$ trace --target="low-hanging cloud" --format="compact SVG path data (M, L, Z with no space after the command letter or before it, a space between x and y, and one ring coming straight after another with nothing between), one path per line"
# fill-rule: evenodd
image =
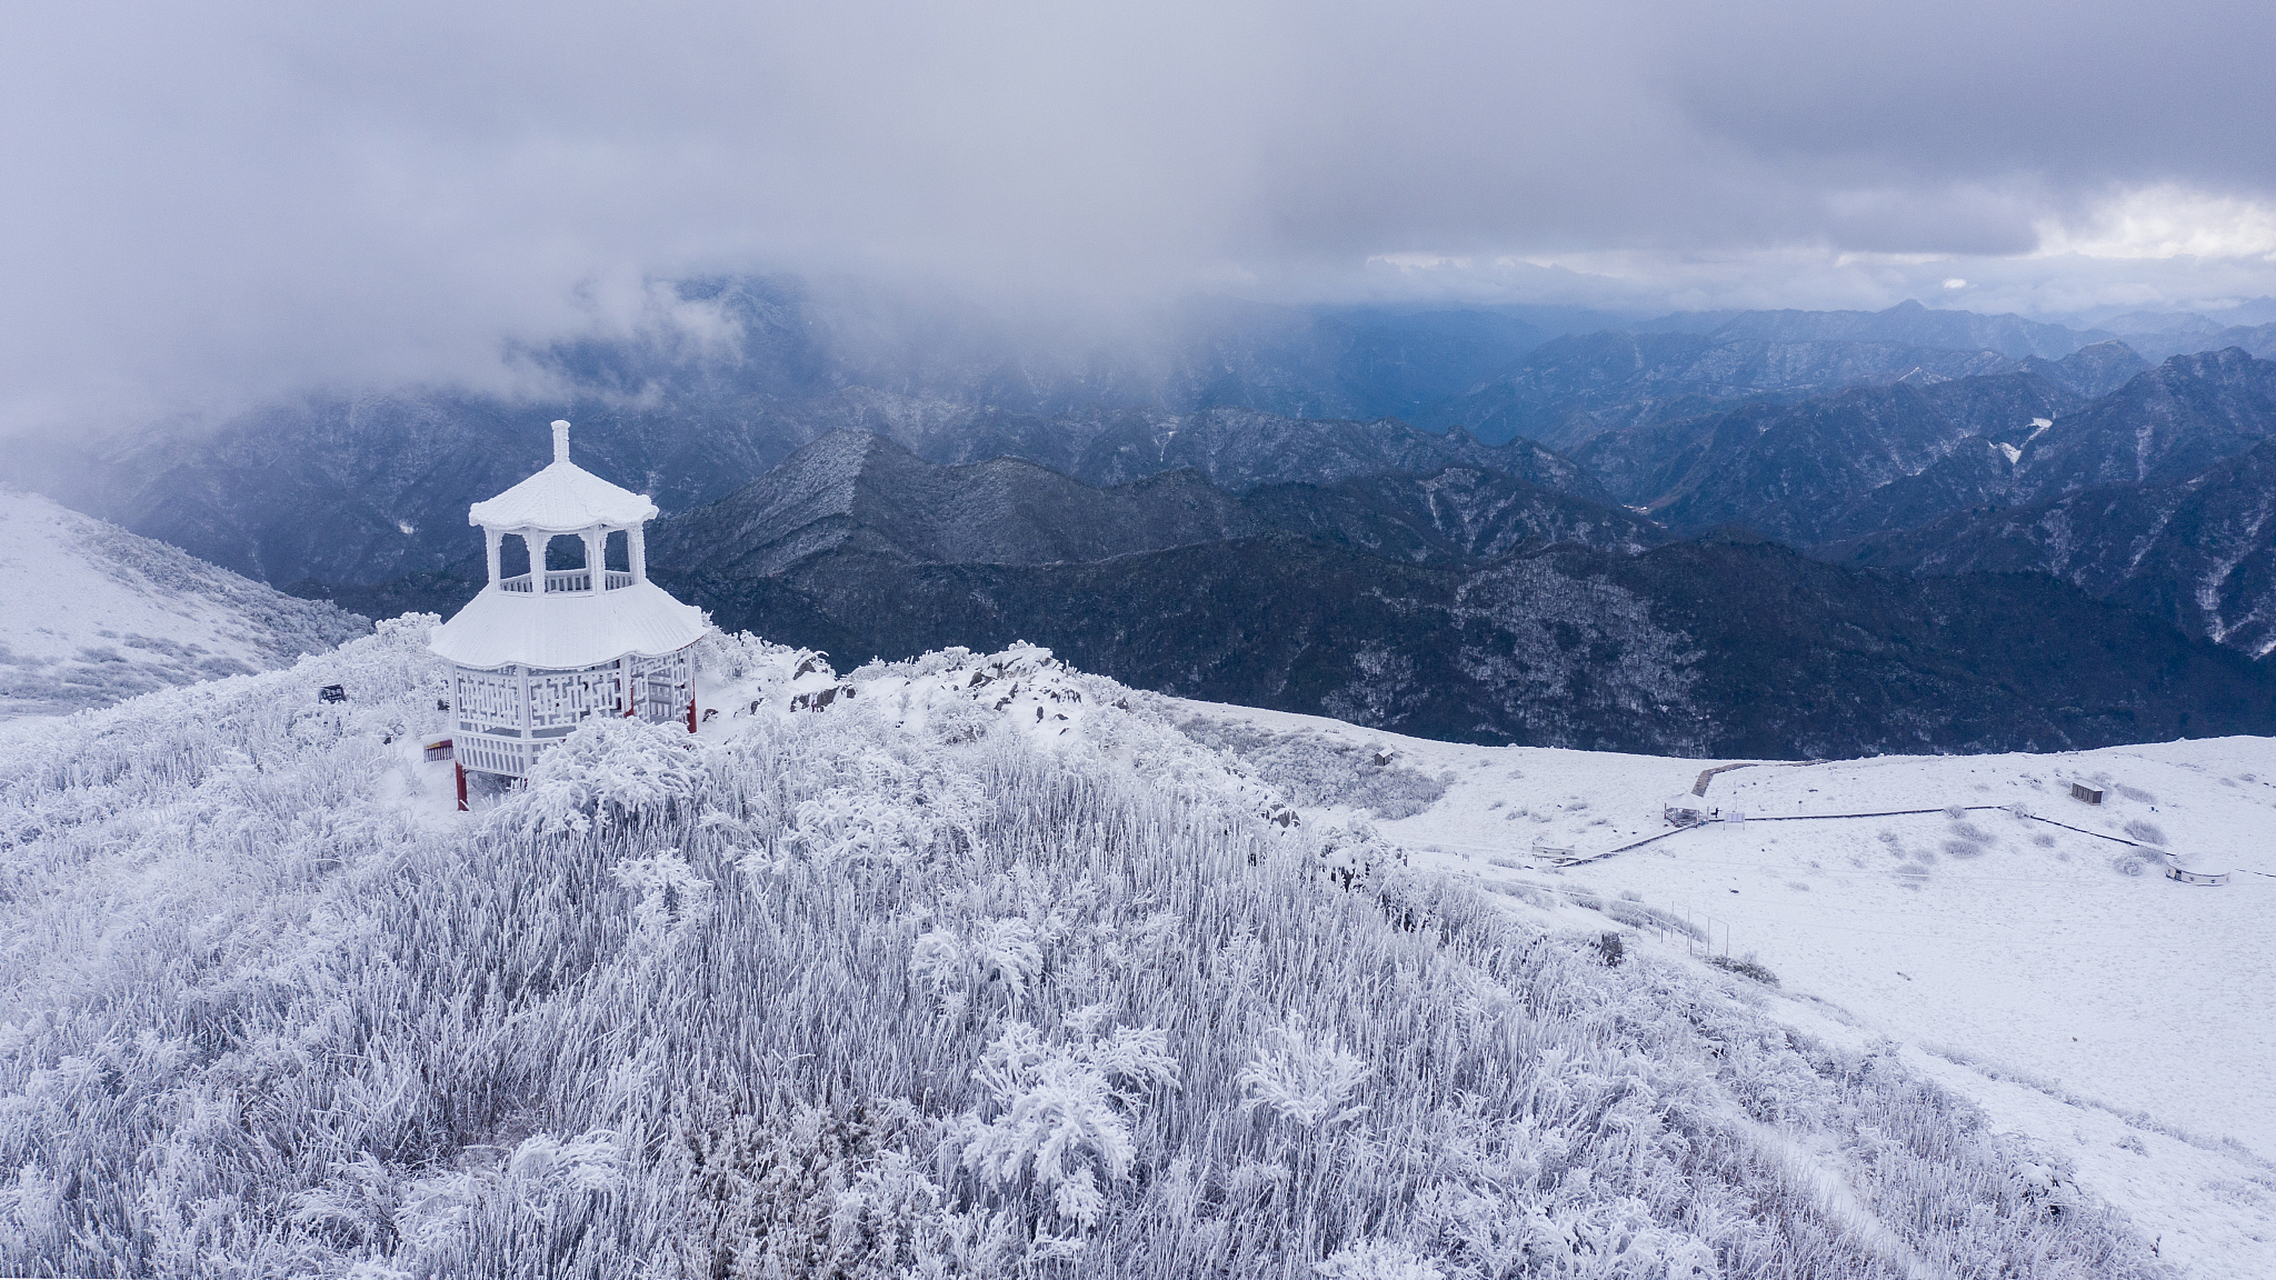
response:
M1912 281L1886 264L1949 257L2026 261L2044 246L2090 252L2125 201L2180 192L2160 208L2218 207L2244 227L2276 202L2276 155L2259 135L2276 97L2259 57L2276 44L2276 8L2240 1L2161 9L2134 3L1755 3L1738 8L1643 0L1594 5L1230 3L908 5L717 3L316 6L218 1L203 5L57 5L19 10L0 49L0 251L10 295L0 333L0 414L53 421L342 380L502 383L502 343L654 323L657 277L733 269L855 276L991 295L999 306L1116 306L1216 288L1298 297L1378 290L1388 254L1497 265L1482 271L1397 272L1391 291L1508 296L1567 287L1606 261L1605 298L1822 304ZM2159 240L2181 254L2239 242L2181 227ZM2029 277L1928 265L1919 279Z

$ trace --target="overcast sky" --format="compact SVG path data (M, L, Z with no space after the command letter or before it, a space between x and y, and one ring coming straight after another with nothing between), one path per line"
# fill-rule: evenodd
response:
M1201 291L1283 300L1557 301L1628 307L1941 305L2054 314L2108 305L2197 306L2276 292L2275 4L2020 0L1442 3L826 4L263 5L211 0L199 5L12 4L0 55L0 252L8 290L0 346L0 421L58 421L336 381L498 380L500 343L654 320L651 281L700 271L791 271L968 291L1017 308L1118 307Z

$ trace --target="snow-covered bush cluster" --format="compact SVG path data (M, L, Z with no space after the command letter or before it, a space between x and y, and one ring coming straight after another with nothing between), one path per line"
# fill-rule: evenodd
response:
M1178 725L1194 741L1226 751L1299 806L1341 805L1373 812L1379 819L1394 820L1422 812L1444 794L1449 780L1403 765L1385 747L1328 741L1296 734L1283 734L1205 716L1192 716Z
M0 1272L30 1274L463 1276L1806 1277L2158 1275L2144 1245L2038 1158L1887 1056L1829 1050L1762 1018L1735 984L1672 960L1604 964L1595 934L1548 934L1502 904L1384 863L1340 882L1318 874L1320 833L1267 819L1271 797L1110 683L1064 669L1039 650L945 655L838 676L814 656L738 639L706 650L721 715L698 740L624 723L585 728L527 785L464 817L437 802L414 736L435 726L436 672L411 620L285 671L162 693L0 738L0 1171ZM312 692L337 681L351 701L323 708Z

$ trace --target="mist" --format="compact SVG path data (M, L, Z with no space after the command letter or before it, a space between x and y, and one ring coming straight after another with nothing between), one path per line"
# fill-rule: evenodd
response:
M793 275L864 301L904 292L930 314L964 299L993 325L1096 342L1159 327L1185 297L1219 295L1275 302L1549 302L1647 311L1706 306L1880 306L1914 295L1939 305L2048 314L2105 306L2200 306L2276 290L2276 159L2258 135L2276 100L2260 56L2276 43L2276 14L2265 5L1755 4L1740 12L1634 0L1598 6L1241 4L1080 7L1000 3L934 10L873 4L397 5L380 12L265 4L55 6L16 13L0 62L0 160L15 196L0 205L0 246L11 301L0 324L0 424L82 428L320 386L441 383L504 393L540 389L545 374L513 354L558 339L671 331L702 340L712 317L659 282L720 272Z

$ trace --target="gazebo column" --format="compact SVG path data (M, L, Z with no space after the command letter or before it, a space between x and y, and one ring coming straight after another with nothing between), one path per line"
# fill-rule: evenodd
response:
M488 574L488 580L493 585L499 582L502 576L502 544L504 536L502 532L485 527L484 532L486 547Z
M638 583L646 581L644 538L644 524L635 523L628 528L628 566L634 581Z
M587 529L580 534L585 551L585 559L589 580L589 590L597 594L605 589L605 533L597 529Z

